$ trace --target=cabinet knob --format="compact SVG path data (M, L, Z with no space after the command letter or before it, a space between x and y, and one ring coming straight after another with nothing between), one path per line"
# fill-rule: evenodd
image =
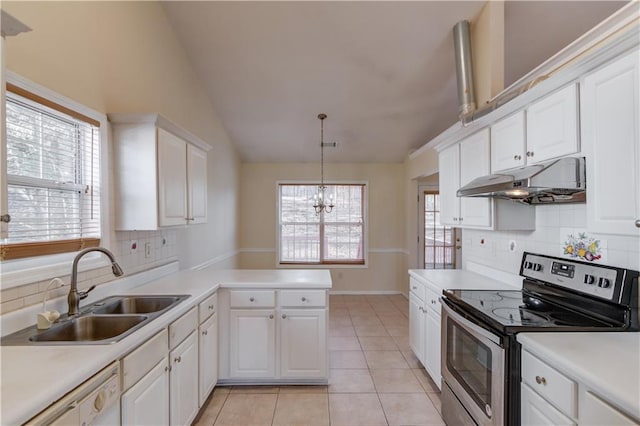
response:
M181 356L177 356L179 357L174 358L174 362L179 363L181 362Z
M456 217L453 218L454 221L458 221L458 218Z
M4 214L0 216L0 222L10 223L11 219L11 216L8 214Z
M458 218L461 223L463 221L463 217L460 217Z
M166 372L170 372L171 370L171 366L166 366L164 370Z
M208 332L209 331L206 330L202 331L202 335L206 336L207 334L208 336Z
M307 300L306 297L301 297L301 301L304 302L308 301Z
M268 318L271 319L275 318L274 317L273 313L272 315L271 313Z
M532 151L527 151L526 156L528 157L532 157L534 156L534 152Z
M195 220L194 217L188 217L184 219L187 221L193 221Z
M209 305L208 308L209 310L213 310L214 308L214 306L213 305Z
M424 311L422 306L420 306L419 309L420 311Z
M417 286L412 286L413 291L414 290L417 290Z
M640 220L636 220L635 222L635 226L638 228L640 228Z
M287 318L287 315L286 314L282 314L282 318L285 319Z
M254 297L250 297L249 300L250 302L254 302L255 300L255 298Z
M546 385L546 381L545 377L537 376L535 378L537 384L539 384Z

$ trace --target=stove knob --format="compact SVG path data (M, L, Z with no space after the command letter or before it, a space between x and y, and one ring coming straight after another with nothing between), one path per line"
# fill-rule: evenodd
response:
M598 282L598 286L602 288L609 288L611 285L611 283L609 279L600 277Z
M585 274L584 279L584 283L590 285L596 284L595 283L595 276L589 274Z
M533 270L536 271L541 271L542 269L542 265L538 263L535 263L533 266Z
M533 262L525 261L524 265L524 269L532 269L533 264L531 263Z

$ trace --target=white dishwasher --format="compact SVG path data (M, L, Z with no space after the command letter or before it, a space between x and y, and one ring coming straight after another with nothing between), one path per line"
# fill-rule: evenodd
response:
M87 426L91 425L100 426L107 426L120 425L120 374L119 363L116 361L86 381L54 403L42 412L27 422L26 425Z

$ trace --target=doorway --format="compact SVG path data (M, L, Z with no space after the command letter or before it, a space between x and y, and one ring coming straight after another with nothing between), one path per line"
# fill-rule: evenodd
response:
M420 198L419 207L419 218L421 265L424 269L455 269L460 263L460 230L440 223L440 198L438 189L431 186L421 187L419 189Z

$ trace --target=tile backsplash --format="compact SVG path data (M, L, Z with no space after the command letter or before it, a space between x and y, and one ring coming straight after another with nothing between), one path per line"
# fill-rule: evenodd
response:
M160 231L132 231L116 232L111 242L110 248L126 275L130 275L164 265L177 259L177 230L164 230ZM52 277L45 280L34 282L0 291L0 315L42 302L44 294ZM82 290L94 285L98 286L114 280L110 265L105 267L86 271L78 273L78 287ZM63 296L68 293L71 269L71 263L69 263L69 274L57 277L62 279L65 286L51 285L47 298L51 299Z
M536 231L486 231L465 229L462 234L463 252L463 266L468 262L474 262L511 273L518 274L523 251L527 251L561 257L565 256L565 244L571 235L577 236L581 233L599 241L602 257L596 262L604 264L640 270L640 237L590 233L586 226L586 204L568 204L564 205L546 205L531 207L536 209Z

